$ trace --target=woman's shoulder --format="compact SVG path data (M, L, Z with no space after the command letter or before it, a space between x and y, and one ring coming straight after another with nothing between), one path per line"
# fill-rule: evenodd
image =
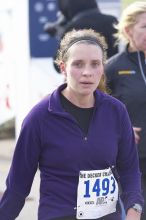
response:
M25 118L24 117L24 121L37 121L42 120L45 116L47 114L48 110L50 95L48 95L46 96L33 106L32 107L29 111Z
M115 74L115 71L116 73L118 69L126 65L127 65L128 60L126 51L121 51L121 52L116 54L107 60L106 64L105 65L105 72L106 76L109 76L110 73L110 75L113 74L111 75Z
M121 112L123 110L125 111L126 108L124 103L121 102L121 101L114 97L109 94L105 93L102 92L98 90L97 92L98 94L97 96L100 101L100 103L104 104L104 107L120 110L121 108Z
M117 64L119 62L123 61L127 56L126 55L126 51L122 51L114 55L107 60L106 66L108 66L116 63Z

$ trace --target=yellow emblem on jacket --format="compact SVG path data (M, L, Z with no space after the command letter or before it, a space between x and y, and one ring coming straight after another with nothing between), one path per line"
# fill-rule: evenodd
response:
M134 70L122 70L118 71L118 74L121 75L128 75L135 74L137 72Z

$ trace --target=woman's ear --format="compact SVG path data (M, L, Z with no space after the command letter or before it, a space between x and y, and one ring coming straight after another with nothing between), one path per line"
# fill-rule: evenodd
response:
M124 30L129 39L131 39L133 35L132 32L132 27L125 27L125 29Z
M66 77L65 64L66 63L62 62L60 64L60 69L61 73L65 75Z

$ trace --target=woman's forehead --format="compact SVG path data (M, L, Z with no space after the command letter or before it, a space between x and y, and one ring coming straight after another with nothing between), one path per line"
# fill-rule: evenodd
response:
M140 14L138 14L136 18L136 22L143 21L141 22L146 23L146 12Z
M103 52L100 46L99 45L87 42L78 42L74 44L68 49L69 54L75 53L79 53L79 51L81 55L82 54L84 50L84 54L86 52L87 55L88 53L93 51L97 53L103 53Z

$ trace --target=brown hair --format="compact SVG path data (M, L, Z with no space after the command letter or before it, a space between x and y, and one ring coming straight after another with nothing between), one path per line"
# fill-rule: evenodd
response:
M62 61L63 63L67 62L68 56L68 51L71 46L76 43L81 42L88 44L92 44L97 45L100 47L103 52L103 64L105 63L107 55L107 45L105 41L105 38L97 32L92 29L87 29L77 30L73 29L73 30L65 34L65 35L61 41L60 45L60 49L58 51L57 56L55 62L59 67ZM99 84L98 87L99 90L106 92L105 80L105 76L103 75Z

